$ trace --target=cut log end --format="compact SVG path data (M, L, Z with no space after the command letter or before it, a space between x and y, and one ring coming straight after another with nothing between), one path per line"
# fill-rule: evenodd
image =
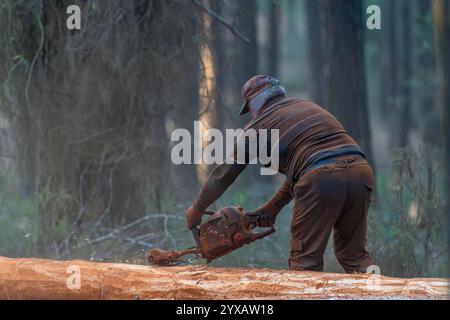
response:
M0 299L449 299L449 279L433 278L421 278L407 279L361 274L340 274L262 269L222 268L203 266L154 267L137 265L91 262L78 260L66 261L59 261L39 259L17 259L0 257Z

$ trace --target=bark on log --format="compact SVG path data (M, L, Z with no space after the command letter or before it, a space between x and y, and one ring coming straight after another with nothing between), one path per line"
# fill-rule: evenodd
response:
M150 266L90 262L77 260L67 261L58 261L39 259L16 259L0 257L0 299L394 299L449 299L448 291L449 279L428 278L404 279L381 276L339 274L261 269L222 268L203 266L148 267ZM80 289L68 289L67 282L73 285L69 278L72 265L80 269Z

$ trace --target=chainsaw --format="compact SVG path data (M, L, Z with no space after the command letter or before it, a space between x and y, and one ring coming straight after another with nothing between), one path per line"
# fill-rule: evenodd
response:
M149 250L148 259L149 264L164 265L176 265L180 257L193 254L206 259L208 263L241 247L263 238L275 232L274 225L266 230L256 233L252 231L256 226L257 215L248 214L240 207L227 206L212 214L210 218L200 224L199 226L192 229L196 245L195 247L190 248L183 250L175 250L169 251L158 249Z

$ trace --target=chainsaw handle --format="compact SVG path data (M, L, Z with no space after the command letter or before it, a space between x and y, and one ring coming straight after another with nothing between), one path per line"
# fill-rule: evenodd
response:
M197 247L200 248L200 241L199 237L200 233L200 228L197 226L191 229L191 230L193 234L195 242Z
M257 219L259 215L254 213L255 212L247 212L246 214L245 212L245 217L248 217L250 221L251 220L254 220L256 222Z
M260 215L253 212L248 212L250 213L246 213L245 216L248 220L250 224L251 229L253 229L257 227L256 222L257 224L257 220ZM274 224L270 227L273 228Z
M269 230L263 231L259 233L255 234L254 235L253 239L256 240L258 240L263 238L275 232L276 230L274 226L275 225L272 225Z
M192 233L193 233L194 239L196 243L197 247L200 247L200 242L199 238L200 230L199 226L195 226L195 227L191 229ZM202 214L202 216L205 215L211 216L217 213L211 210L205 210Z
M276 230L274 224L270 227L270 229L263 231L259 233L254 233L253 236L253 240L258 240L263 238L275 232ZM250 223L250 228L253 229L257 227L256 222L257 219L259 215L255 214L252 212L248 213L246 213L245 216L249 221Z
M259 216L252 213L246 213L245 216L248 221L250 225L250 228L253 229L257 227L256 222L258 217Z

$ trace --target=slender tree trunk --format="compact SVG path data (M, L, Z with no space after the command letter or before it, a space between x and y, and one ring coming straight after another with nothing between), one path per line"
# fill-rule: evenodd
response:
M38 142L36 138L38 135L38 125L36 115L39 109L38 101L39 93L32 87L26 92L16 89L18 107L20 108L16 121L15 136L15 145L17 161L16 162L16 171L19 181L21 192L25 195L32 195L36 190L38 178ZM36 43L32 40L24 41L22 56L30 63L33 59L37 49ZM39 37L39 29L36 24L31 23L23 25L22 35L33 39ZM24 8L22 3L17 10L23 10L24 20L34 21L33 11ZM14 79L19 83L27 83L27 72L22 72ZM35 80L34 74L31 80ZM7 18L5 15L5 22Z
M296 16L298 8L298 3L300 3L296 0L287 0L287 31L290 36L294 33L296 33L297 25Z
M241 39L235 38L236 51L234 65L234 71L237 72L237 86L242 86L245 81L255 74L258 68L257 24L256 22L257 6L255 0L248 0L240 3L235 12L235 25L246 37L250 39L250 43L244 43Z
M403 62L400 59L400 44L403 40L399 34L401 21L404 20L400 11L400 1L385 0L381 0L381 8L382 28L380 38L381 66L380 75L379 94L381 122L385 124L384 130L389 134L390 138L388 144L390 149L399 146L400 129L401 125L399 122L401 117L400 110L400 101L401 86L400 81ZM392 116L385 117L388 114Z
M390 0L382 0L381 4L382 14L382 32L380 37L381 41L380 45L381 59L380 84L380 108L381 114L391 113L395 108L395 103L397 95L397 81L398 67L397 60L398 44L396 34L396 8L399 2Z
M257 29L256 18L256 0L247 0L239 2L234 11L235 19L234 24L244 35L250 39L250 43L246 43L239 39L234 37L234 51L232 65L231 69L233 76L230 80L232 83L232 90L235 94L234 105L237 106L233 119L235 119L234 124L238 123L242 125L246 122L246 117L238 117L239 107L242 101L240 95L242 86L246 81L257 73L258 67Z
M194 143L193 139L194 135L194 121L197 121L199 117L198 109L199 103L199 97L198 93L199 87L199 62L194 59L194 60L189 61L190 65L187 65L188 61L184 60L186 71L186 76L189 76L190 80L186 82L184 86L178 88L178 92L182 93L186 98L186 105L179 105L178 110L173 110L172 115L174 122L176 128L180 128L187 129L191 135L191 152L194 147ZM183 182L182 185L177 183L174 187L176 188L177 199L183 201L192 200L199 186L196 167L194 164L184 164L180 165L172 165L172 179L174 182Z
M225 32L224 27L215 19L211 19L211 44L215 73L215 104L216 108L215 113L215 122L216 128L221 130L224 129L225 117L225 111L226 103L225 105L226 82L227 78L226 57L227 52ZM221 16L225 15L224 4L222 0L210 0L212 10Z
M200 15L185 22L186 26L186 31L184 40L186 44L185 51L182 58L178 60L179 71L177 76L190 80L179 82L176 89L178 94L186 99L184 102L176 104L170 114L174 122L175 128L180 128L187 129L192 137L191 142L191 153L194 149L194 122L199 120L199 110L200 106L199 89L201 78L200 69L201 71L201 63L199 54L201 47L204 43L204 39L199 40L195 38L201 33L202 19ZM174 188L177 200L186 203L191 202L195 196L200 186L196 165L192 164L184 164L180 165L173 165L171 168L172 174L172 181L175 183ZM177 45L175 41L173 50L177 50Z
M230 127L235 128L239 127L243 128L249 119L249 115L238 116L242 104L241 89L243 84L249 79L258 73L258 59L257 30L257 2L254 0L243 1L235 2L234 13L235 19L234 24L244 35L250 39L250 43L246 43L235 37L233 38L234 46L234 50L231 65L230 89L233 94L233 98L230 105L231 106ZM259 168L255 165L250 165L240 180L243 185L251 185L255 180L259 178Z
M398 126L399 130L398 135L398 147L407 147L409 143L408 141L411 122L412 105L410 88L411 84L411 59L412 55L411 36L412 31L411 14L411 0L401 0L400 8L402 23L401 37L400 37L402 45L401 72L401 77L400 86L401 90L400 101L400 105L398 118L400 122Z
M415 101L417 106L416 109L419 110L421 119L419 126L420 136L423 143L428 151L436 141L433 133L435 129L434 118L436 111L434 79L431 75L435 75L435 57L433 48L427 44L433 41L433 25L429 23L428 18L431 14L431 1L415 0L413 8L413 20L417 22L417 27L413 31L416 36L413 39L416 54L413 54L414 62L413 64L414 68L413 73L423 81L420 85L420 90L413 90L412 93L414 96L413 101ZM431 156L430 152L425 152L427 157ZM430 112L430 107L432 107L434 112Z
M437 60L438 80L439 87L437 100L439 111L440 109L442 137L444 153L445 175L445 179L447 223L447 242L449 250L450 248L450 237L448 233L450 229L450 200L448 195L450 194L450 40L450 0L433 0L432 4L435 32ZM448 271L450 275L450 266Z
M276 1L270 1L269 11L268 16L268 29L269 33L268 40L268 71L271 76L276 77L280 77L279 71L280 37L280 22L281 12L280 3Z
M324 95L324 78L323 57L322 59L323 51L319 10L319 4L317 0L305 0L305 4L307 24L308 51L309 63L308 65L309 69L309 91L312 100L321 106L325 106Z
M368 108L367 103L367 89L365 71L363 45L363 32L362 5L359 0L320 0L320 7L324 25L324 60L327 97L327 108L337 117L360 144L370 161L372 161L371 134Z

